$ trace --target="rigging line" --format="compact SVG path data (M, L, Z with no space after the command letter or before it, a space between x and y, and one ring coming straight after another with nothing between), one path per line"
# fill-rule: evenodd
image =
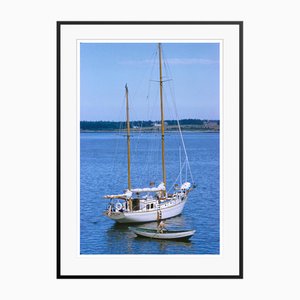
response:
M134 153L137 154L137 151L138 148L140 144L141 137L144 120L141 120L139 126L138 134L136 136L135 142L135 146L133 150ZM150 76L152 76L153 71L155 63L155 59L157 55L157 49L152 55L150 62L151 60L152 62L152 66L150 69ZM135 92L132 98L134 103L137 92L143 84L139 84L138 88ZM138 116L134 107L134 105L131 105L131 110L133 111L133 115ZM148 84L146 99L148 98L150 90L149 83ZM143 76L143 80L139 82L143 82L142 83L145 81L146 76ZM145 75L149 72L149 69L146 70ZM137 156L136 154L136 158L137 158Z
M147 149L146 162L147 173L150 178L151 173L153 173L153 161L155 164L156 159L155 155L156 151L155 150L157 147L157 142L154 135L154 139L151 132L150 135L151 136L147 139L149 146ZM152 106L150 118L151 118L156 103L158 98L158 92L155 99L155 100L152 104ZM151 139L153 138L153 140ZM154 133L155 134L155 131Z
M163 65L164 66L165 74L164 78L169 78L167 69L166 64L166 58L164 54L164 49L162 48ZM169 100L166 94L166 89L163 90L165 102L166 104L166 108L171 105L169 105ZM163 82L173 81L171 80L173 79L167 79L163 80ZM172 116L172 109L167 109L165 110L169 112L170 114L170 111Z
M161 150L160 152L161 146L161 139L160 130L158 130L158 132L154 131L155 136L154 137L154 141L153 145L155 145L155 148L153 149L157 150L154 152L155 165L153 169L155 173L156 178L159 184L160 183L162 182L161 173L160 174L161 168ZM159 99L159 93L160 93L158 85L155 85L157 90L155 101L155 103L158 103ZM156 169L155 167L156 165ZM154 109L154 106L153 107Z
M149 137L150 149L148 149L147 162L147 171L148 177L152 182L153 168L153 164L155 157L155 150L154 152L155 146L155 139L153 142L152 137L152 136Z
M180 172L182 172L182 171L186 164L186 161L182 164L181 169L179 173L177 177L171 186L167 193L169 193L171 190L175 185L180 175Z
M191 178L194 184L194 181L190 166L184 141L180 124L179 119L176 103L175 98L175 91L172 90L171 85L170 86L170 91L172 96L172 100L174 107L176 118L180 134L181 140L183 147L187 162L187 164L190 174ZM169 67L166 67L166 69L170 72L171 76L172 74ZM174 87L173 88L174 90Z
M150 95L152 85L153 86L151 81L149 80L148 84L147 99L146 97L148 104L148 108L147 112L148 120L151 118L149 118L150 106L150 98L151 100ZM154 69L154 68L156 61L158 53L158 52L156 49L155 56L152 66L150 77L151 79Z
M138 122L139 129L138 130L135 140L133 152L134 153L133 158L132 162L134 165L134 161L138 160L138 151L137 151L140 145L141 137L143 132L142 130L144 125L144 121L142 117L142 120ZM146 75L147 73L150 74L150 77L152 76L155 64L155 62L157 55L157 50L155 50L151 57L150 61L152 61L152 65L151 68L147 68L147 70L145 74ZM151 84L152 83L148 82L147 87L146 102L149 107L149 98L151 90ZM140 88L144 83L147 80L142 80L144 81L139 81L143 83L143 84L140 84L138 88L135 92L133 97L130 98L134 98L133 101L135 100L137 93ZM131 104L131 108L137 118L138 115L134 107L136 106L132 105ZM139 184L141 180L141 177L137 177L139 178ZM146 79L146 76L143 76L143 79ZM149 114L149 110L147 110L147 114ZM150 73L149 72L150 69Z
M166 102L166 109L170 114L170 120L176 120L176 115L175 117L174 110L172 109L167 109L168 107L172 107L172 106L169 100L169 94L168 96L165 88L164 100L165 98ZM179 130L178 125L175 131L176 135L176 142L178 142L180 149L181 147L181 142L182 144L180 137ZM177 179L174 181L176 182L178 178L177 176Z
M141 137L142 129L144 122L144 120L141 120L139 125L139 129L137 137L137 141L135 149L136 152L139 145L140 137ZM157 50L155 50L154 55L152 53L151 61L152 59L152 64L150 72L150 76L151 78L154 69L155 61L155 60L157 56ZM147 92L146 96L146 100L149 108L149 103L150 89L151 84L152 83L148 82ZM147 114L149 114L149 109L147 110Z
M154 179L160 183L161 181L160 177L158 176L159 172L159 166L158 162L161 160L160 151L157 150L160 149L161 144L157 134L158 133L155 129L154 132L152 134L152 138L153 140L150 152L149 153L149 157L151 162L151 169ZM157 93L156 94L155 100L152 107L152 113L151 117L152 117L154 109L154 108L158 102L159 98L159 89L157 85L155 85ZM152 162L151 160L152 158Z
M169 84L171 85L169 85L170 92L172 96L172 98L171 96L174 105L175 115L176 113L176 118L181 139L184 150L185 155L187 160L187 166L188 166L192 181L194 181L191 170L188 158L184 141L182 133L180 124L179 119L176 103L175 98L175 90L174 85ZM165 66L167 73L169 72L172 77L172 73L169 66L167 65Z
M138 92L141 88L143 86L143 82L147 80L145 79L148 78L147 73L149 73L149 69L150 71L150 78L152 75L155 63L155 61L157 54L157 50L155 50L152 54L150 61L152 61L152 65L150 69L148 67L147 69L143 76L141 76L141 80L139 81L137 89L135 89L135 90L131 97L132 101L134 102L135 99ZM148 86L147 95L149 90L149 85L148 83ZM131 106L134 107L134 106L135 105Z
M187 163L186 165L188 166L190 173L192 181L194 181L190 166L186 150L185 143L183 137L179 120L179 117L176 104L175 98L174 83L173 79L171 79L172 83L170 81L169 87L171 96L171 100L173 103L173 109L175 112L175 118L173 119L176 119L178 127L178 131L180 135L182 145L184 149L184 153L186 157ZM169 66L168 59L165 57L164 52L164 50L162 54L164 57L164 65L166 73L166 76L170 78L173 78L173 75ZM172 115L173 117L173 112Z
M185 180L187 183L187 176L188 178L187 171L187 166L186 164L185 177L186 180Z
M122 124L122 121L120 121L119 124L119 128L117 133L118 137L115 144L115 149L113 159L113 166L112 170L113 172L115 171L116 163L117 151L119 148L120 140L120 136ZM125 95L124 95L119 113L118 119L120 120L121 119L120 117L123 111L124 107L125 99Z
M149 99L150 95L151 88L150 90L151 84L152 83L148 82L148 85L146 97L148 107L147 114L147 118L149 114L149 101L150 103ZM136 143L136 149L134 150L137 150L138 145L139 147L139 142L142 131L143 123L144 125L144 120L142 120L140 126L140 128L138 136L138 143ZM151 78L153 71L155 63L155 59L157 55L157 50L155 53L155 58L154 56L152 65L151 69L150 76Z
M181 160L181 145L179 148L179 160L180 164L179 162L180 168L180 185L182 185L182 178L181 165L182 161Z
M132 97L134 100L137 93L143 85L142 84L143 82L146 78L146 76L149 71L148 67L146 71L145 71L143 76L141 76L138 86L134 93L133 93ZM157 55L157 50L155 50L152 54L150 60L150 61L154 61L152 63L152 68L150 70L150 75L152 75L153 68L154 62L155 64L155 59Z
M146 139L149 144L150 142L150 152L148 151L145 158L146 171L148 174L149 176L150 172L150 168L151 156L152 150L154 146L151 140L147 139ZM149 109L151 102L152 98L150 96L152 89L151 90L152 85L150 81L148 84L147 94L146 96L148 109L147 110L147 116L149 121L150 117L149 119L149 113L151 113L150 108ZM140 126L138 133L138 134L135 145L135 153L137 153L137 150L140 144L142 131L144 123L144 122L142 119ZM155 59L154 59L151 70L150 76L152 76L155 64ZM142 186L142 178L143 177L139 176L139 186ZM138 164L139 166L143 166L145 164ZM141 170L142 173L145 170ZM154 106L153 104L153 108L154 110ZM157 56L157 51L156 54ZM148 149L149 151L149 146Z
M165 104L165 111L168 112L168 116L169 120L172 120L174 118L174 114L171 108L171 106L172 106L170 102L169 97L167 94L166 87L163 91L164 100ZM169 176L172 181L173 178L172 173L173 172L169 173L168 178ZM167 140L167 133L166 135L166 142ZM166 120L168 120L167 118L166 116ZM167 155L166 158L168 157ZM167 159L166 162L167 164ZM177 139L177 136L176 137Z
M187 162L187 164L190 174L192 181L192 183L195 183L193 177L189 161L185 145L185 142L184 141L182 132L179 120L178 115L176 104L174 100L173 100L175 111L176 116L177 118L177 122L179 130L182 143L183 147Z

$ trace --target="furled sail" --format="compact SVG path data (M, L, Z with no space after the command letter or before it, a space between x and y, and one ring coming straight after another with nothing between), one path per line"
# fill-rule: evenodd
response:
M192 183L186 182L183 184L182 185L180 189L183 190L189 190L191 188L191 184Z
M113 199L117 198L122 199L129 199L132 197L132 193L152 192L156 192L165 191L166 189L164 183L162 183L157 187L141 188L137 188L129 190L125 190L127 191L123 194L113 195L105 195L104 198L109 199Z
M165 191L166 189L164 183L161 183L158 187L146 188L139 188L131 189L131 192L135 193L148 192L154 192Z
M117 198L122 199L128 199L132 197L132 192L128 190L125 190L127 191L123 194L113 195L105 195L104 198L113 199Z

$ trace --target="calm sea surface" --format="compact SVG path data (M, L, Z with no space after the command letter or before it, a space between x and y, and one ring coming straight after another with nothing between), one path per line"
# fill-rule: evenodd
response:
M166 221L167 229L196 229L196 233L189 242L162 241L150 239L136 238L134 234L128 230L128 225L116 223L102 214L109 201L102 195L122 193L127 186L127 140L124 133L81 133L80 142L80 254L219 254L220 244L219 233L220 229L219 208L219 133L184 132L183 134L194 180L197 186L190 194L182 214ZM131 139L132 159L131 163L132 187L147 187L152 180L157 186L161 181L161 168L160 135L156 133L133 133ZM172 185L178 176L180 168L179 157L180 138L177 133L166 133L165 140L165 151L167 175L167 190ZM186 171L183 167L182 178L183 183L186 176ZM157 222L145 224L149 227L155 227ZM184 157L182 148L182 163ZM189 173L187 179L191 181Z

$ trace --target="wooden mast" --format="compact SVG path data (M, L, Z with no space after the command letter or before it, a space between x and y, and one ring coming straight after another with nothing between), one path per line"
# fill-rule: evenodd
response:
M164 114L163 95L163 89L162 70L162 52L161 45L159 42L158 46L159 52L159 61L160 85L160 97L161 115L161 136L162 154L162 165L163 181L166 189L166 177L165 162L164 151L165 153L164 140Z
M131 190L131 183L130 164L130 127L129 114L129 110L128 91L128 87L126 83L125 87L126 95L126 113L127 131L127 152L128 170L128 190ZM131 197L128 201L129 206L129 210L132 211L132 201Z
M126 83L125 87L126 93L126 112L127 130L127 148L128 172L128 190L131 190L131 184L130 167L130 127L129 114L129 110L128 93L128 88Z

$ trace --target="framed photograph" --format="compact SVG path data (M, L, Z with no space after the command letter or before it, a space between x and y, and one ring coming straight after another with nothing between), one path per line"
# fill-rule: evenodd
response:
M243 22L223 22L78 22L57 22L57 278L243 278Z

